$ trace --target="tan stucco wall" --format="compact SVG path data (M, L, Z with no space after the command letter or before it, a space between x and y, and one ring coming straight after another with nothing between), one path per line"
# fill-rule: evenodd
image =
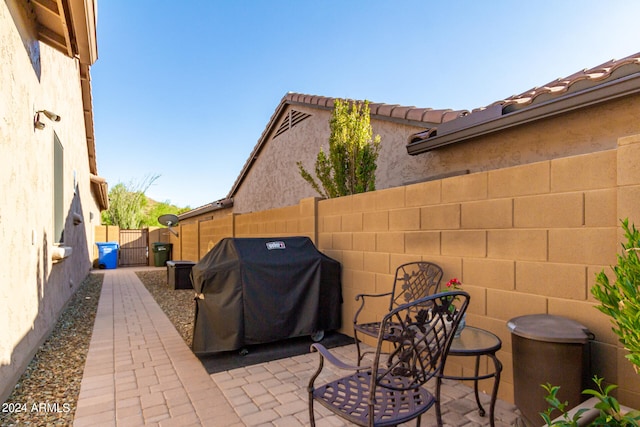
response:
M0 172L0 239L2 251L0 274L0 324L3 330L0 345L0 400L4 400L43 339L48 335L65 304L89 271L93 252L94 226L99 223L100 213L91 194L88 155L85 132L78 62L35 40L33 23L28 21L21 2L9 0L0 4L0 125L0 158L4 160ZM53 229L53 153L54 131L64 147L64 169L65 245L73 248L73 254L62 262L52 263ZM48 109L60 115L62 120L55 123L43 118L46 129L35 130L33 124L35 110ZM71 212L77 212L84 221L74 227ZM74 172L77 184L74 190Z
M234 196L234 213L244 213L293 205L303 198L319 196L299 174L296 162L301 161L304 167L315 176L315 161L320 147L328 154L329 124L331 110L288 105L286 112L292 109L312 115L275 139L270 137L260 153L257 160L249 171L244 181ZM397 186L420 179L425 162L423 158L408 156L405 148L408 136L423 129L422 128L383 120L371 119L374 135L379 134L381 138L381 146L376 177L376 188L381 189Z

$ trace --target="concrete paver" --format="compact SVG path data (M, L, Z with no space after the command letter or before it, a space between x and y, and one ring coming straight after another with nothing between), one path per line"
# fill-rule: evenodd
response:
M135 274L136 268L104 270L104 281L74 421L74 427L99 425L120 427L149 425L160 426L267 426L281 427L309 425L306 385L318 362L318 354L307 354L209 375ZM471 388L459 382L445 381L442 396L443 419L446 426L488 426L488 417L479 417ZM513 405L498 400L496 407L496 427L519 425L518 412ZM348 424L319 405L314 405L317 426L343 426ZM355 344L331 350L344 360L355 360ZM326 365L320 381L345 373ZM424 415L422 425L435 425L435 413L434 408Z

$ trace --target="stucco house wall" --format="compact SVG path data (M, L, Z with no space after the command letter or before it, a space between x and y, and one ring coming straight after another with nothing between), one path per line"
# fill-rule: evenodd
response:
M439 175L448 172L478 172L498 169L565 157L612 149L616 148L618 137L636 134L640 131L640 96L631 96L576 111L566 113L544 121L527 124L490 135L477 137L471 140L446 146L414 156L423 158L425 176Z
M78 59L64 54L37 39L36 24L27 2L10 0L0 3L0 133L0 158L3 162L0 172L0 247L2 251L0 266L0 324L3 330L0 345L0 402L5 399L37 349L51 331L62 309L90 270L94 228L100 217L100 207L92 186L81 78L81 65ZM63 148L63 191L64 241L58 246L54 232L54 139L56 135ZM34 116L37 110L49 110L59 115L61 120L56 122L40 116L45 129L34 128ZM61 247L66 248L68 256L57 260Z
M233 213L244 213L295 205L301 198L320 196L300 175L296 164L299 160L308 172L315 176L315 159L321 147L327 154L329 148L330 122L334 99L296 94L287 94L276 110L227 198L233 201ZM381 135L381 145L376 174L376 189L383 189L421 180L424 175L425 159L421 157L409 157L406 152L407 141L410 136L442 121L456 117L460 112L370 103L371 123L374 135Z

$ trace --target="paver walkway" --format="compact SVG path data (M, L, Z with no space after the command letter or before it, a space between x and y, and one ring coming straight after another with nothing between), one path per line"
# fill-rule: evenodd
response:
M105 276L73 426L210 426L214 427L253 426L308 426L306 385L318 362L318 354L307 354L209 375L135 274L135 268L104 270ZM471 389L458 382L446 382L443 388L443 416L447 426L488 426L488 418L478 416ZM519 419L515 407L499 400L496 407L496 427L516 425ZM337 426L346 425L343 421L316 404L317 426ZM335 349L344 360L355 360L355 345ZM435 425L435 410L430 410L423 418L422 426ZM326 375L339 375L338 371Z

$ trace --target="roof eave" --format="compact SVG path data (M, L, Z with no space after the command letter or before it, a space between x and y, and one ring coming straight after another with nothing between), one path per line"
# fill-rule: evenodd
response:
M71 13L71 17L76 43L76 52L81 63L91 65L95 63L98 57L97 46L97 0L68 0Z
M636 73L578 92L568 94L556 99L537 104L506 114L443 134L439 134L435 136L410 143L406 146L408 154L416 155L449 145L465 141L514 127L544 119L634 94L640 93L640 73Z
M291 102L288 100L286 94L274 112L268 124L244 165L240 173L229 192L226 198L229 199L233 199L238 189L244 180L245 177L248 172L257 159L260 152L267 140L267 138L278 121L282 113Z
M92 173L90 175L90 181L92 190L97 203L98 208L102 211L109 209L108 185L105 179L96 175Z
M233 207L233 199L221 199L214 202L191 210L178 215L178 220L183 220L201 215L212 212Z
M77 57L82 64L92 65L97 59L97 42L96 29L97 15L96 0L31 0L32 9L37 23L36 27L39 40L47 44L70 57Z

